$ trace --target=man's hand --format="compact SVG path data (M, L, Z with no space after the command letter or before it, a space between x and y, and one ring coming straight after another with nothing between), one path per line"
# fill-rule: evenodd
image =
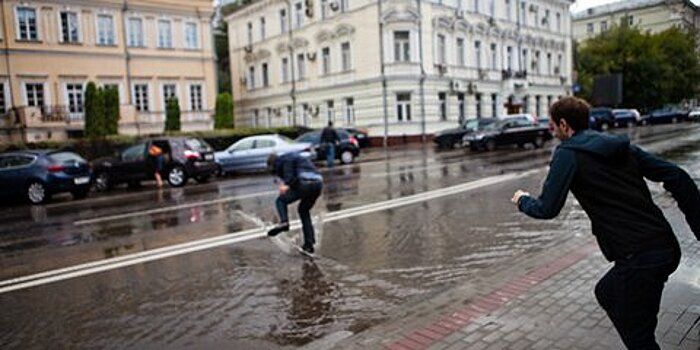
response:
M512 203L516 205L518 205L519 199L523 196L530 196L530 193L524 191L519 189L514 194L511 200Z
M289 189L289 186L288 186L284 184L280 184L278 188L280 195L282 195L286 193Z

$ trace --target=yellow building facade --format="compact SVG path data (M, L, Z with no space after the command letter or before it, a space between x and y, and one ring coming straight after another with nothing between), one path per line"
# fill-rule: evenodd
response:
M215 65L212 46L211 22L214 11L211 0L70 0L18 1L2 1L0 41L3 49L0 55L0 111L3 117L0 121L0 142L55 140L81 135L84 124L84 92L88 81L118 89L121 101L119 131L123 134L149 134L163 131L166 99L175 96L179 100L183 130L211 129L216 90Z

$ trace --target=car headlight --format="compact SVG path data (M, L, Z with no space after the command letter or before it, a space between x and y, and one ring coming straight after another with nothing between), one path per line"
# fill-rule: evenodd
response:
M485 136L485 134L481 133L477 133L479 134L475 134L474 137L476 140L480 140L484 138Z

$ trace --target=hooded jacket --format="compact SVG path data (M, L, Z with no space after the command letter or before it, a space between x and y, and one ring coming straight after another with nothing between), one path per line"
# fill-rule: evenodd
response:
M293 188L297 186L300 180L309 180L322 181L322 177L311 160L307 157L305 157L296 152L288 152L276 158L274 166L273 174L279 177L287 185Z
M678 166L647 153L638 147L630 144L627 137L586 130L578 132L555 148L550 165L550 170L539 197L522 196L518 203L519 210L534 218L549 219L556 217L565 203L568 192L571 191L591 220L593 233L606 259L613 261L641 252L663 247L677 247L678 243L668 222L659 208L654 203L644 178L663 183L665 189L670 191L695 235L700 241L700 192L691 177Z

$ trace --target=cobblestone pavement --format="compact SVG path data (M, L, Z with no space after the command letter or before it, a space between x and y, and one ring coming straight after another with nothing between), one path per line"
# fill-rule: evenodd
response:
M405 311L386 324L358 334L335 346L341 349L382 349L403 350L426 349L436 350L527 349L624 349L622 342L603 310L598 306L593 293L594 285L611 265L603 257L594 241L589 237L573 240L556 253L562 255L525 259L486 278L469 282L415 304L407 306ZM671 277L664 291L656 338L663 350L700 350L700 245L689 231L679 211L668 209L667 216L674 227L683 250L683 258L678 269ZM662 198L662 207L669 208L673 206L672 200Z

